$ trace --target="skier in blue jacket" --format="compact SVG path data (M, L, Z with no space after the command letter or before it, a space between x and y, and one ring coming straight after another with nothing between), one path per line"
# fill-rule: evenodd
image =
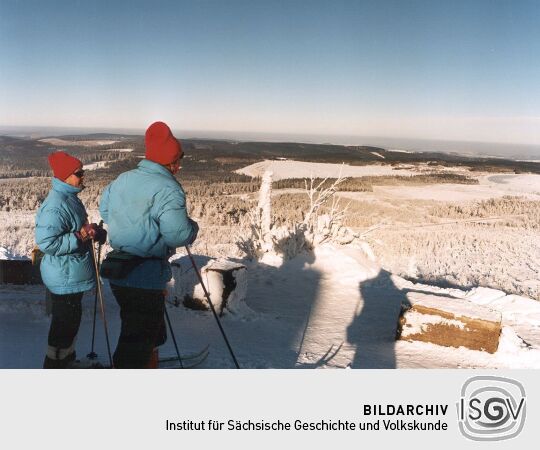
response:
M92 289L95 285L95 274L91 251L91 241L96 240L103 243L106 239L106 231L94 224L88 223L86 210L77 195L83 190L84 172L81 161L66 153L59 151L49 155L48 160L53 171L52 188L36 214L35 240L38 247L44 254L40 267L43 282L51 293L52 307L52 318L48 338L48 348L43 368L67 368L70 363L75 360L75 340L79 329L82 311L81 300L85 291Z
M113 359L116 368L136 368L155 367L157 363L157 347L165 342L166 335L164 323L165 301L164 289L172 276L168 258L175 253L175 248L191 244L196 238L199 226L187 216L185 193L174 175L179 171L183 154L180 142L175 138L166 123L156 122L147 129L145 136L146 155L136 169L123 173L105 189L100 202L100 213L108 228L112 250L104 264L104 270L108 264L121 266L117 273L102 274L109 277L112 291L120 307L121 331Z

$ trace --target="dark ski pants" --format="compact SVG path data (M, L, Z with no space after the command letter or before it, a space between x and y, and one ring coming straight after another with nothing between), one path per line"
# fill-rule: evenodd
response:
M113 358L115 368L146 368L149 362L154 348L165 343L167 338L164 320L165 304L165 297L163 291L136 288L122 287L111 284L112 291L120 307L121 325L121 331L116 349Z
M48 336L48 348L43 367L46 368L66 368L69 362L75 360L75 340L80 326L82 311L81 300L83 296L83 292L73 294L59 295L51 293L51 306L52 318Z

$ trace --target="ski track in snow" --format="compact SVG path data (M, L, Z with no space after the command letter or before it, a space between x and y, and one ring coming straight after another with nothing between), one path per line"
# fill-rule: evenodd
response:
M280 265L279 259L267 258L258 263L248 263L248 290L246 306L224 316L222 322L242 368L540 368L540 302L487 288L476 288L468 291L415 284L384 271L359 248L323 245L310 254L304 254ZM503 328L498 351L494 354L460 348L443 347L427 343L394 340L400 306L408 291L421 292L467 300L502 313ZM44 286L0 285L0 368L41 368L46 345L49 319L44 312ZM210 342L210 355L201 368L232 368L233 364L210 312L194 311L168 305L176 337L182 353L197 351ZM90 350L94 293L88 291L83 298L83 317L76 348L79 356L85 356ZM113 350L119 334L119 309L106 282L104 291L111 343ZM98 315L96 350L102 360L107 361L103 327ZM174 355L171 336L161 350L162 355Z

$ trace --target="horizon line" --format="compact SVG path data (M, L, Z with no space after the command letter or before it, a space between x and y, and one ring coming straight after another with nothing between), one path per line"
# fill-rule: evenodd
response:
M348 146L361 146L366 144L329 142L328 139L335 138L378 139L397 141L419 141L430 143L480 144L501 146L506 145L525 147L536 147L540 148L540 144L534 143L489 141L465 139L461 140L437 138L383 136L379 135L369 135L310 133L297 132L297 133L273 131L250 131L207 129L186 129L182 130L172 129L176 134L201 133L201 136L184 136L183 139L234 140L241 142L250 142L251 140L248 136L259 137L259 139L253 139L253 142L270 142L260 139L264 136L281 137L275 143L291 143ZM39 131L56 130L88 130L89 134L98 132L116 134L127 134L132 132L137 136L144 136L146 128L132 127L82 126L38 125L0 125L0 135L9 135L3 130L32 130ZM311 139L320 138L320 141L312 142L291 140L287 137L301 137ZM218 134L223 134L224 136L220 138L216 136L209 137L204 135L205 133ZM248 135L244 137L226 137L225 135L243 135ZM111 133L115 130L119 133Z

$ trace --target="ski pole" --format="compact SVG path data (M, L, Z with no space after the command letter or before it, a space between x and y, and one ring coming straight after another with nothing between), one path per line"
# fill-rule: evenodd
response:
M99 275L99 271L96 258L94 244L93 246L94 241L92 239L92 254L96 275L97 290L100 302L100 307L102 319L103 321L106 340L108 355L109 359L110 367L114 369L114 365L110 346L110 342L109 338L107 321L105 312L105 308L101 288L101 280Z
M91 360L97 359L98 354L94 352L95 337L96 317L97 313L98 293L97 287L96 286L95 296L93 316L92 338L91 347L91 352L87 354L87 358ZM98 251L97 262L98 272L100 267L101 253L102 244L100 242L98 245ZM99 227L102 227L103 223L102 219L99 224Z
M167 322L171 335L175 348L178 359L180 366L182 369L184 368L179 350L175 336L171 323L169 315L167 311L167 307L165 303L165 315Z
M216 320L217 324L227 346L236 368L240 370L240 367L225 333L210 297L210 296L205 286L201 275L194 260L192 255L188 246L185 246L186 250L191 261L193 267L196 273L202 288L209 304L211 310Z

